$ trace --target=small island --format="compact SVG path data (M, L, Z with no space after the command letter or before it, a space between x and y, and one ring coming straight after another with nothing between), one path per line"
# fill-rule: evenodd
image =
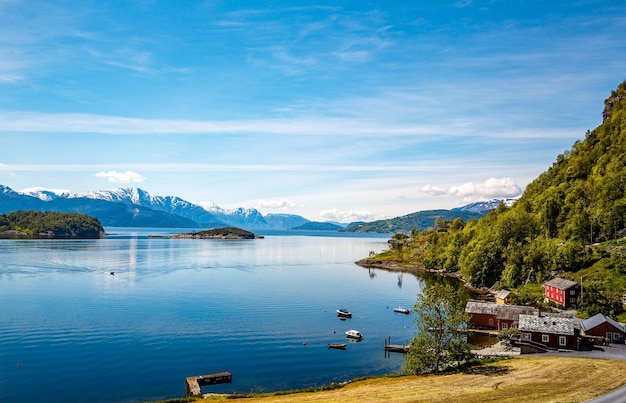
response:
M102 238L106 235L104 229L99 221L94 217L77 213L55 212L23 211L18 211L6 214L0 214L0 239L97 239Z
M185 233L170 235L149 235L150 238L162 238L185 239L261 239L265 237L257 235L253 233L239 228L231 227L225 227L223 228L219 228L190 233Z

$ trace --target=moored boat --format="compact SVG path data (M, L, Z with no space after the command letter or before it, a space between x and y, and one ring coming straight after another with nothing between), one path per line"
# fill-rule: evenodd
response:
M346 348L346 343L330 343L326 346L330 349L338 349L345 350Z
M350 318L352 317L352 313L345 309L337 309L337 313L338 317L343 318Z
M351 330L346 331L346 336L351 339L361 340L363 337L361 333L359 331L351 329Z
M409 314L410 313L410 309L408 308L400 307L396 307L395 309L394 307L394 312L405 314Z

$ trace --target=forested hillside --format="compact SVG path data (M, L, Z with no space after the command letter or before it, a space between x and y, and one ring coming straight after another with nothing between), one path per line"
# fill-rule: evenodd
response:
M426 229L435 227L437 220L451 220L458 218L465 220L480 218L483 214L475 212L459 210L445 210L431 210L421 211L395 218L351 225L340 231L343 232L375 232L382 233L409 232L414 229L422 231Z
M55 238L99 238L104 236L104 229L100 223L96 218L76 213L41 212L33 211L18 211L7 214L0 214L0 235L4 237Z
M542 282L557 275L578 280L583 279L588 299L583 303L589 312L607 308L616 313L622 312L621 297L626 291L626 243L623 239L626 234L626 81L605 100L604 122L594 130L587 132L584 139L575 143L571 149L558 156L551 167L528 185L522 197L509 208L502 204L483 218L466 222L457 221L446 229L428 230L394 244L396 250L387 257L422 265L430 269L458 272L474 286L518 289L518 299L525 299L524 294L537 289Z

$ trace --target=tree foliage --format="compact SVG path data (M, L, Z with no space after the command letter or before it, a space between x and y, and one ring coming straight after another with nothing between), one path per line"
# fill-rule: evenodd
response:
M104 229L100 223L96 218L82 214L74 213L44 212L32 211L18 211L7 214L0 214L0 231L8 231L13 230L30 237L78 238L100 238L104 233Z
M459 365L472 356L465 335L458 330L467 328L468 317L464 310L464 305L459 299L455 289L450 285L434 284L429 286L419 294L413 311L416 315L414 320L417 326L417 336L411 340L409 351L405 356L405 362L403 366L403 372L409 374L416 374L430 372L438 372L443 369Z

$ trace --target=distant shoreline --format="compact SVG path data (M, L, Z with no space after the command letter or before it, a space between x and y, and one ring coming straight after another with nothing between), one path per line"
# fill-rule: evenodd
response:
M106 233L101 232L96 235L86 235L66 233L62 234L56 234L51 231L36 234L32 234L18 230L9 230L5 231L0 231L0 239L11 240L20 240L24 239L33 240L53 240L57 239L62 240L77 239L75 240L94 239L101 239L105 237Z

